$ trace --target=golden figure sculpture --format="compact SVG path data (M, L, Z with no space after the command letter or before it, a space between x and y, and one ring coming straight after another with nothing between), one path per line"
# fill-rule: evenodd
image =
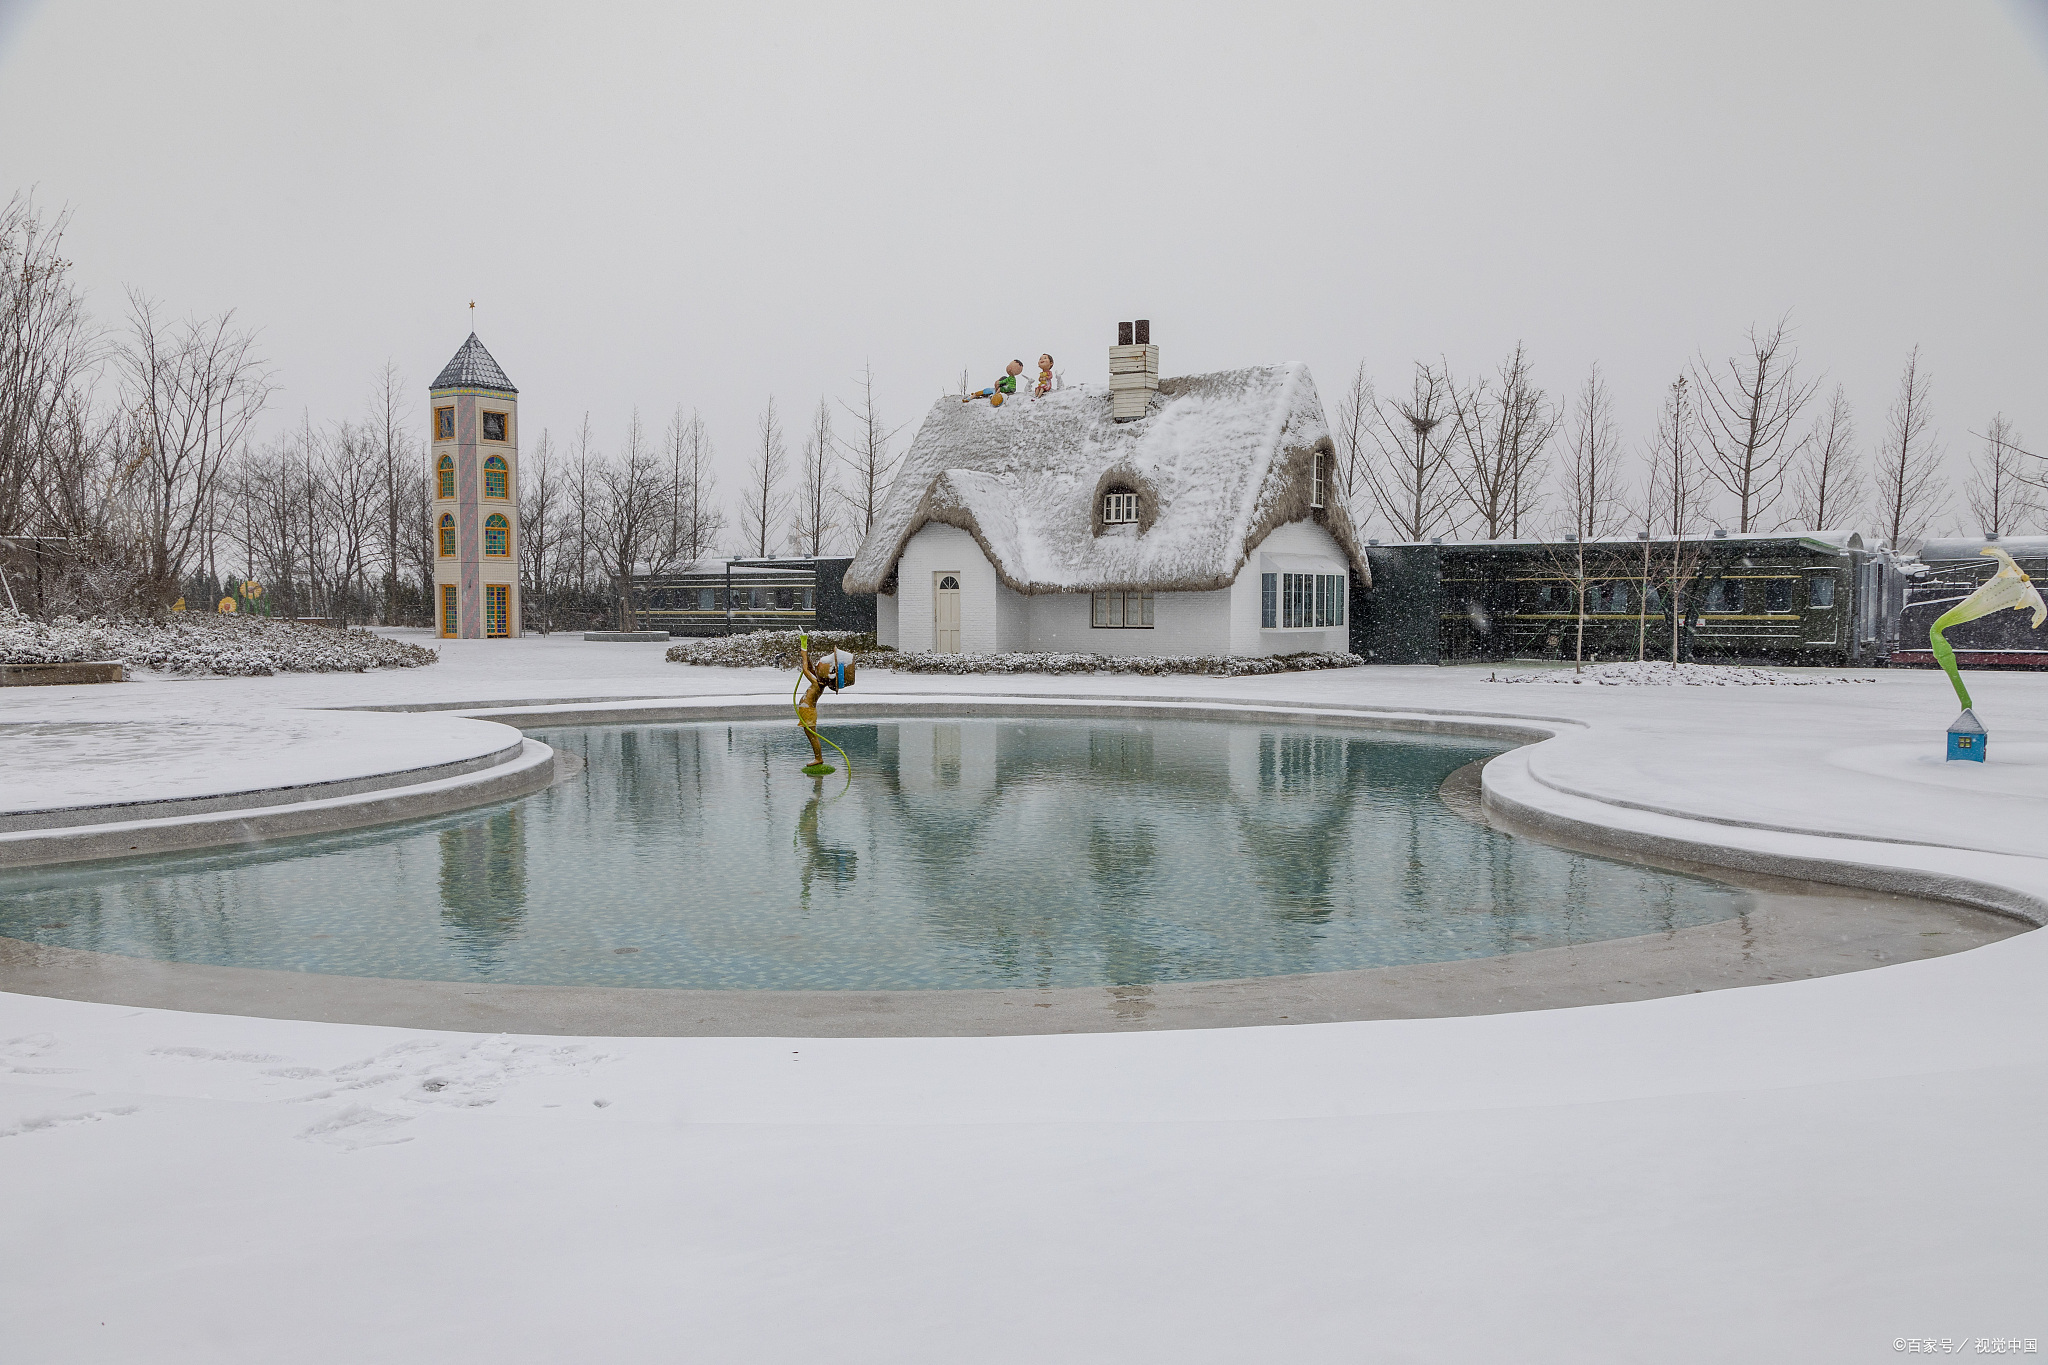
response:
M827 688L836 693L854 684L857 660L851 653L835 648L812 658L807 635L799 635L799 688L809 683L800 700L795 702L797 717L813 752L814 762L802 769L807 776L824 776L838 770L823 761L820 735L817 729L817 703ZM843 759L847 759L844 750L834 744Z

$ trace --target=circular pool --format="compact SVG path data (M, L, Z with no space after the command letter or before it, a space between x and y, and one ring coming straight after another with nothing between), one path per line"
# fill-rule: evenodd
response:
M587 761L581 777L508 805L417 823L240 849L11 873L0 878L0 935L47 947L187 964L424 981L716 991L922 991L1143 986L1336 972L1484 958L1682 930L1744 915L1751 891L1512 837L1454 811L1439 794L1447 776L1504 748L1499 742L1269 723L1088 718L883 720L828 727L851 758L852 780L801 776L809 751L789 723L690 723L535 731L535 737Z

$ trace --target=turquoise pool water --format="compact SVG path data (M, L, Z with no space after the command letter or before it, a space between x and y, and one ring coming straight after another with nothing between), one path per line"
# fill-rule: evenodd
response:
M1078 719L986 720L829 725L853 759L853 783L800 775L809 753L792 725L719 723L560 730L535 736L587 759L583 775L510 805L430 821L247 848L0 876L0 934L47 944L171 961L408 979L653 987L844 990L1120 985L1261 976L1480 957L1700 925L1742 914L1750 897L1733 887L1513 839L1452 814L1437 793L1447 774L1502 747L1477 741L1240 723Z

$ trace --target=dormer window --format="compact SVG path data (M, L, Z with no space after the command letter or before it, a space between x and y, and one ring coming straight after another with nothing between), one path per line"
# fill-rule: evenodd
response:
M1325 455L1320 451L1315 451L1312 458L1311 499L1310 506L1317 509L1325 508L1326 503L1326 474Z
M1139 520L1138 496L1136 492L1124 487L1114 487L1105 492L1102 515L1104 525L1136 524Z

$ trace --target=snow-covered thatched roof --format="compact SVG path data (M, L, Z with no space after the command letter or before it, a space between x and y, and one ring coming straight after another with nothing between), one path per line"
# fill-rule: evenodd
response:
M1280 524L1314 517L1344 546L1361 581L1367 570L1349 519L1334 494L1320 513L1310 508L1312 453L1333 451L1324 417L1307 366L1294 364L1162 379L1143 419L1113 423L1108 389L1090 386L1062 389L1035 400L1020 395L999 408L949 397L938 400L919 431L843 583L849 593L885 591L907 540L928 522L952 525L974 535L1005 585L1025 594L1122 588L1194 591L1228 587L1255 546ZM1102 526L1098 517L1103 492L1121 484L1139 493L1140 519L1137 526Z

